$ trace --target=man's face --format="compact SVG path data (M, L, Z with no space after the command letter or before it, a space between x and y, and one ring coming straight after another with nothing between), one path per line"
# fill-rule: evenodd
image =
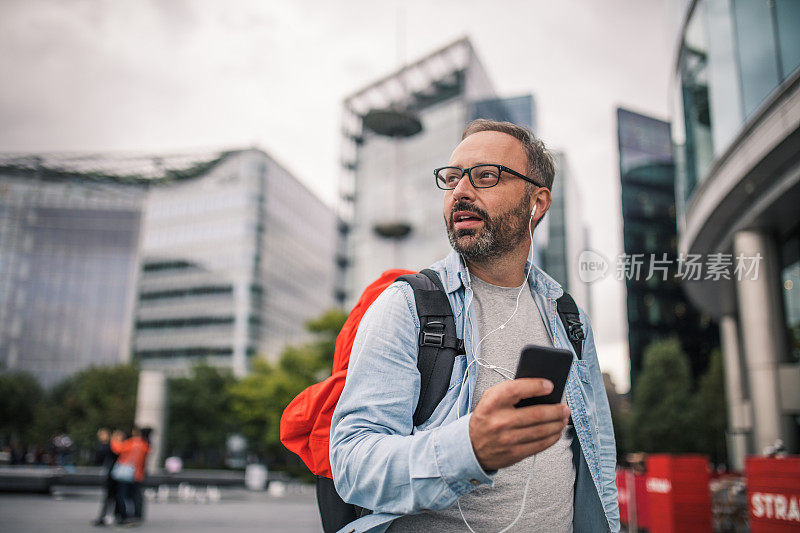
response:
M532 195L525 190L527 182L504 172L497 185L490 188L474 188L465 174L454 190L445 191L443 211L449 239L453 248L468 260L479 261L500 257L522 246L529 246L528 225L530 221L530 212L533 207ZM467 168L484 163L501 164L522 173L527 172L527 158L521 143L510 135L493 131L485 131L470 135L460 143L451 156L448 165Z

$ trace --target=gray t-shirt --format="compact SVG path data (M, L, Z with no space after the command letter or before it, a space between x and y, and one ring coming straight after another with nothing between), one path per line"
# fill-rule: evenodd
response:
M523 514L512 530L531 532L572 532L572 524L575 472L570 444L574 436L574 430L570 425L564 431L560 440L551 447L537 454ZM519 512L526 482L530 474L533 458L529 457L509 467L501 469L494 475L494 486L483 485L459 499L459 503L464 516L472 528L481 532L499 531L512 522ZM482 362L500 367L502 373L513 378L522 348L530 343L552 347L552 343L531 293L527 286L521 293L517 312L504 328L488 335L481 344ZM495 286L473 277L471 285L474 292L474 314L471 319L476 320L481 338L505 322L513 314L520 289ZM409 515L396 519L388 531L394 532L417 531L465 531L466 527L456 504L447 510ZM473 409L486 389L506 379L495 371L481 366L478 370L476 389L472 404Z

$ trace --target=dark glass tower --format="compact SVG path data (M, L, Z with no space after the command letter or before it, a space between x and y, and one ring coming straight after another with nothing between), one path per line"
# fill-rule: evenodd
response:
M523 96L504 98L494 98L479 100L472 103L471 108L470 120L481 118L510 122L524 126L535 132L536 127L536 110L534 100L532 95L523 95Z
M708 316L697 312L683 295L680 278L676 277L677 259L677 243L675 193L675 166L673 161L669 123L619 108L617 112L623 223L624 253L631 257L640 254L641 265L639 275L625 275L631 379L632 386L641 370L644 351L651 342L673 336L678 337L685 352L689 355L693 374L695 378L705 370L711 352L719 343L717 329ZM658 267L667 267L666 280L663 272ZM651 275L651 265L655 265Z

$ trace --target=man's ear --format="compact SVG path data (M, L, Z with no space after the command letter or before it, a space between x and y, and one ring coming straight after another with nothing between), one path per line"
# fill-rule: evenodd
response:
M531 219L535 221L534 229L539 223L549 209L551 202L551 194L549 189L541 188L531 197Z
M551 202L551 194L549 189L545 188L539 188L531 198L531 211L533 211L535 207L536 214L541 218L549 209Z

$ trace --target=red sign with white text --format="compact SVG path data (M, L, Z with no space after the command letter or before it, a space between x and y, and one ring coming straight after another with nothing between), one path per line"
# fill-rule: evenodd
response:
M748 457L745 461L748 506L751 531L755 533L800 531L800 455L779 458L761 457Z
M709 489L710 473L708 457L703 455L672 455L661 454L647 456L647 477L645 483L648 501L649 527L650 533L673 533L712 532L712 522L711 498Z

